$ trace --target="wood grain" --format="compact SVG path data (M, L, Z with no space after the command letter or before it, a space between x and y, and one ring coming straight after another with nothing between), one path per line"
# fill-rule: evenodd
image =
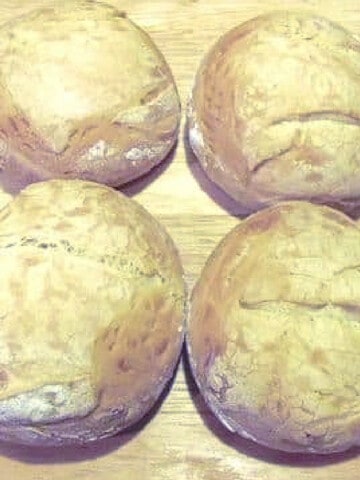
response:
M189 374L185 357L183 357L172 385L152 413L133 430L98 444L76 449L38 449L0 445L0 478L22 480L150 480L287 480L293 477L299 480L355 480L360 478L360 449L328 457L291 455L268 450L226 432L209 411L200 396ZM255 15L279 8L303 8L327 16L360 35L360 0L310 0L306 1L276 0L157 0L115 0L111 2L128 12L128 16L149 32L165 55L174 73L184 108L196 68L203 54L222 32ZM228 197L208 181L190 151L184 138L184 121L176 150L165 162L146 177L126 187L124 191L142 204L167 227L179 247L190 289L207 257L217 243L238 221L239 209ZM0 6L0 23L31 8L35 4L44 5L52 2L44 0L14 0Z

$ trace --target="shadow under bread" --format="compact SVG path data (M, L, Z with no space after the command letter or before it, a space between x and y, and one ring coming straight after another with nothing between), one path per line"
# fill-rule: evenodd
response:
M175 158L178 147L178 139L171 149L166 157L159 163L153 167L150 171L146 172L142 175L131 181L116 188L116 189L129 197L133 197L140 193L148 187L162 175L163 175L170 166Z
M186 162L190 171L190 172L197 182L202 191L203 191L218 205L228 214L232 216L243 218L249 214L250 212L245 211L241 205L227 194L208 177L194 153L189 142L188 131L188 122L186 122L183 133L183 139Z

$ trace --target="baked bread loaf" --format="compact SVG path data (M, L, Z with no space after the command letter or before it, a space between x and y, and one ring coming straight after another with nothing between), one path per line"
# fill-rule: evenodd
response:
M240 203L246 213L283 200L305 200L334 205L349 211L360 205L360 42L350 33L337 24L309 13L278 11L255 18L233 29L220 38L204 59L197 73L188 111L189 139L192 147L209 177Z
M95 183L78 180L53 180L34 184L24 189L16 198L0 211L0 263L1 267L0 318L0 439L35 445L57 445L88 442L114 434L137 421L150 409L171 376L180 353L183 337L184 285L182 268L174 244L161 226L138 204L112 189Z
M202 393L216 416L232 431L269 447L286 451L326 454L345 450L360 443L360 230L357 224L342 213L325 206L293 201L277 205L254 214L242 222L225 237L209 259L193 291L187 333L187 344L192 370Z
M117 187L147 172L166 156L176 141L180 117L179 98L169 66L149 36L127 18L125 13L103 2L84 0L61 0L12 19L0 28L0 181L8 190L15 193L31 182L56 178L81 178Z

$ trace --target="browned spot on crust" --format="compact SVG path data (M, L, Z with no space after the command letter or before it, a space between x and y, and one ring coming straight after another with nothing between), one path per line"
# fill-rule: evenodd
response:
M9 378L7 372L2 368L0 368L0 389L5 389L8 383Z
M349 400L344 396L334 396L334 397L331 403L335 409L340 410L342 409L348 404Z
M71 223L66 221L61 221L56 225L56 229L60 231L66 231L72 229L73 227Z
M260 212L249 218L245 225L244 225L246 229L246 233L253 233L258 234L262 232L265 232L272 229L281 222L281 211L277 209L270 209L265 211Z
M30 258L31 257L24 259L26 266L29 267L35 266L39 264L42 260L39 258L34 257Z
M117 369L122 372L127 372L131 369L129 361L125 358L123 357L119 359L118 358L117 365Z
M318 149L316 149L311 146L302 146L294 151L294 163L300 163L298 164L305 163L313 166L320 167L326 167L330 160L331 160L325 153Z
M138 340L136 338L132 338L128 340L128 347L132 349L135 349L138 345Z
M89 209L86 207L76 207L75 209L69 210L66 211L66 215L70 217L73 216L80 216L85 215L89 213Z
M165 337L155 348L155 354L156 356L160 356L165 353L166 349L167 349L169 344L169 340L166 338Z
M190 326L191 347L194 353L194 356L198 361L197 367L200 375L206 375L206 373L211 367L217 357L223 355L226 350L226 340L221 319L219 317L215 307L212 303L208 302L197 311L195 303L194 305L192 319Z
M323 175L320 173L313 172L306 175L306 180L311 183L315 183L320 182L323 180Z
M107 349L111 352L116 342L116 338L118 329L116 328L110 328L104 333L103 338L103 342Z
M311 363L316 366L322 366L327 363L327 357L325 351L319 348L312 351L310 358Z
M134 300L131 312L127 310L119 314L115 326L109 327L96 342L94 354L96 359L95 364L97 368L96 375L98 390L102 392L101 403L101 409L118 403L118 398L121 397L125 403L131 404L143 396L150 393L174 364L180 349L181 336L179 332L180 319L181 315L174 303L167 300L167 295L162 287L156 288L149 287L147 291L141 292Z
M150 332L146 331L144 332L140 335L140 342L143 343L147 342L147 340L148 340L150 336Z
M272 353L272 352L276 352L278 349L279 348L277 344L273 342L266 342L263 346L264 351Z

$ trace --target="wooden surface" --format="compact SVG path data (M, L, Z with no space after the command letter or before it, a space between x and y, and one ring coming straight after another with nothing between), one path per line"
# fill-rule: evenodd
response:
M360 480L360 449L329 457L289 455L271 451L227 433L205 406L188 372L186 361L182 359L172 386L152 414L133 431L88 447L41 450L0 445L0 478L6 480L150 480L287 480L293 477L297 480ZM310 0L306 1L276 0L136 0L128 1L111 1L128 12L128 16L149 32L165 55L174 73L184 107L198 62L204 53L222 32L251 17L272 9L301 7L327 16L360 35L360 0ZM177 148L167 161L150 175L126 188L125 192L142 204L167 227L177 244L183 260L189 286L193 284L206 258L219 240L236 224L238 211L236 205L207 180L186 145L183 127ZM28 9L30 3L47 4L47 0L20 1L1 1L2 21L18 12Z

